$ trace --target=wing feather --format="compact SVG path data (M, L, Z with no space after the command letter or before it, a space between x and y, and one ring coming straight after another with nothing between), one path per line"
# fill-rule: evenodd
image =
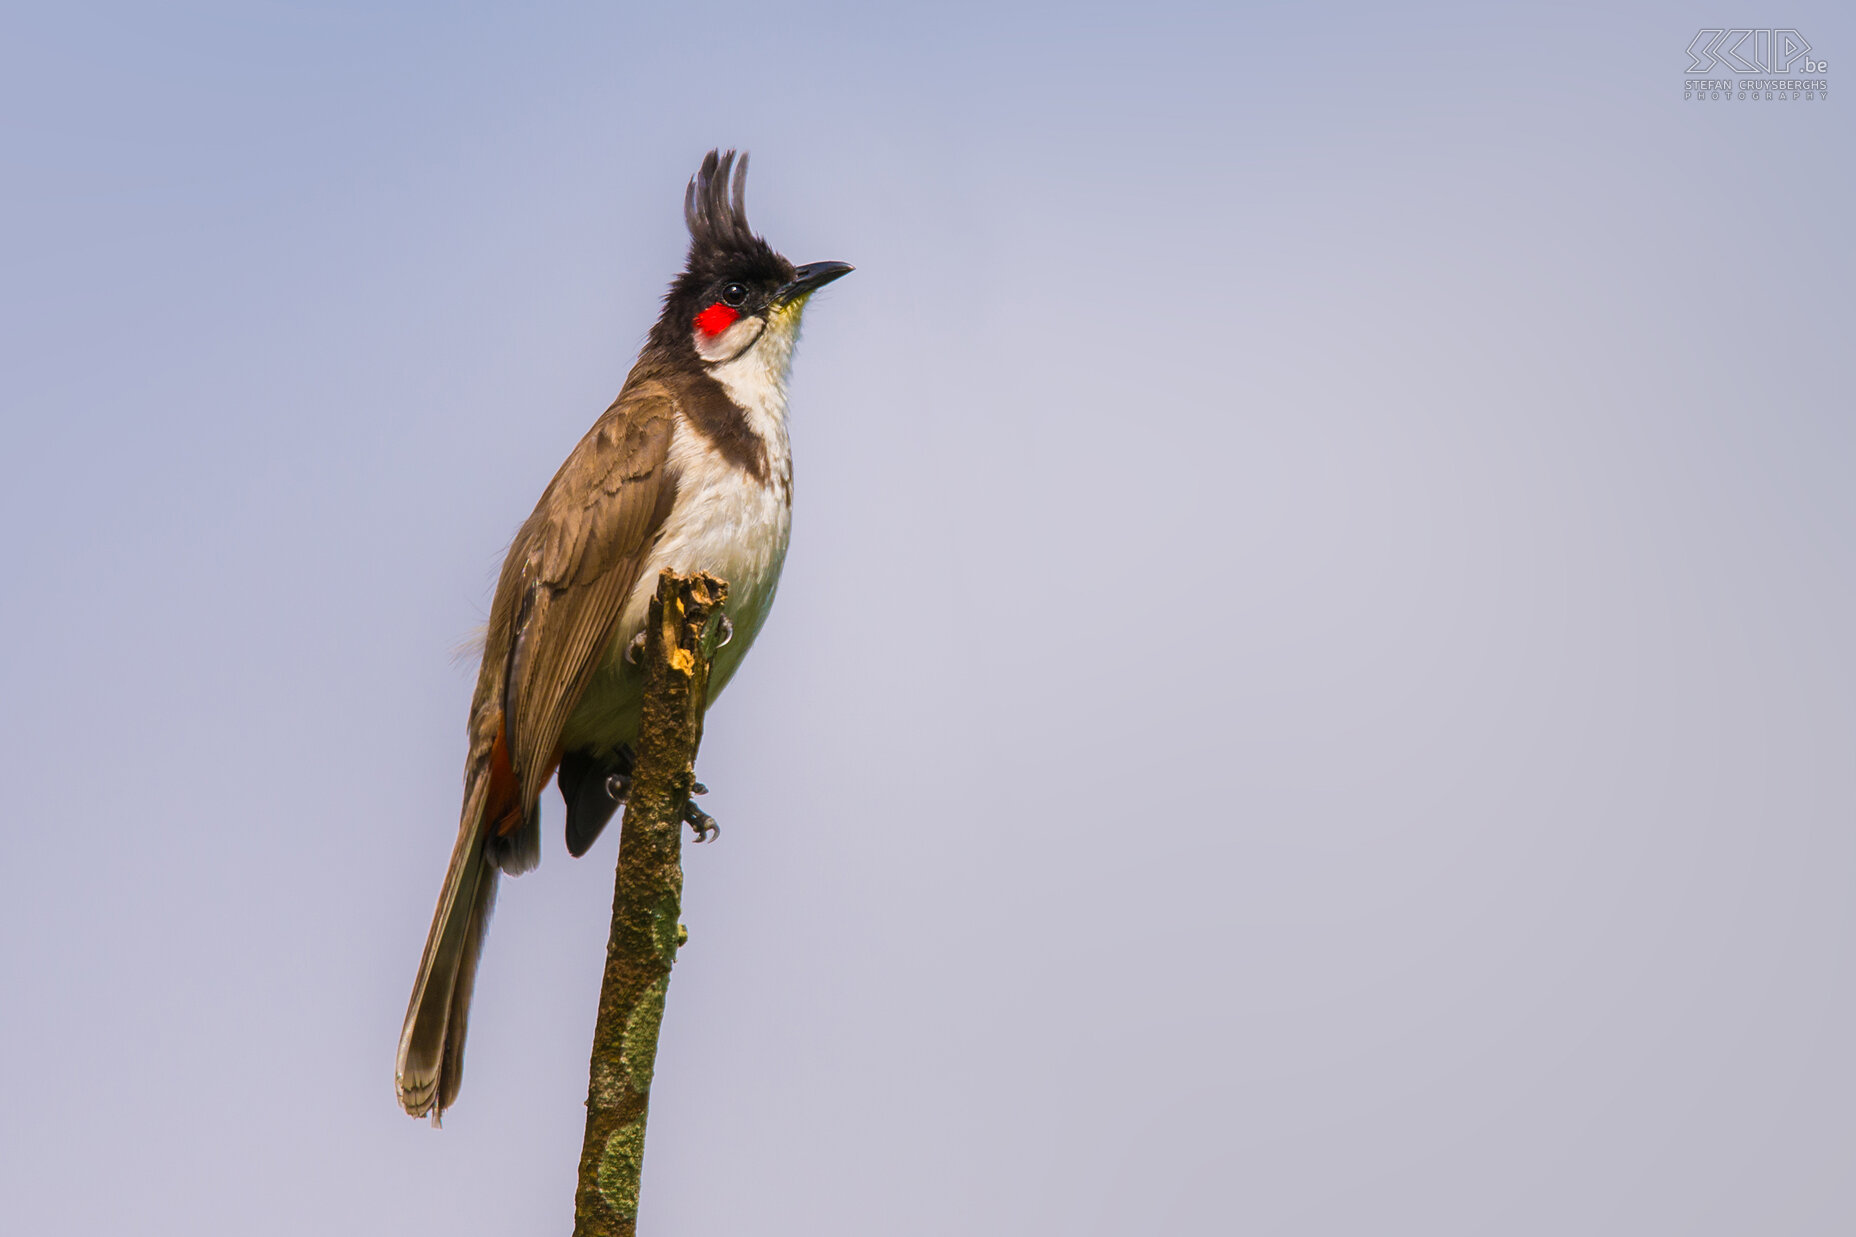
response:
M477 706L500 709L525 818L559 758L560 733L613 639L627 600L675 496L675 479L668 474L668 453L676 400L660 382L648 381L626 389L569 455L513 542L498 585L479 682Z

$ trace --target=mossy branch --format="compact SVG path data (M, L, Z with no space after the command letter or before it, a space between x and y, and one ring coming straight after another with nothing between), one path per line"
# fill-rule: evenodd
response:
M587 1118L575 1204L575 1237L634 1237L648 1100L668 981L682 936L679 920L682 883L680 851L684 814L694 782L694 762L701 736L710 667L724 625L719 620L727 584L705 574L682 576L665 570L650 606L642 661L645 677L642 719L630 789L623 816L612 919L591 1058Z

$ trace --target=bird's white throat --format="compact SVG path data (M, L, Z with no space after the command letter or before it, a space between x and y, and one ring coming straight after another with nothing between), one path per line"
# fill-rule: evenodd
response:
M786 386L804 307L804 299L771 310L765 315L741 319L716 336L694 335L697 352L709 364L707 371L744 413L751 429L765 443L772 478L791 477L786 428Z

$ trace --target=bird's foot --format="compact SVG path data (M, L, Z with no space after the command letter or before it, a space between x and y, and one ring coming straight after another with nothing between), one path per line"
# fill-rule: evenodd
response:
M720 833L718 822L691 801L686 803L683 814L683 821L690 825L695 834L694 843L703 843L713 841Z

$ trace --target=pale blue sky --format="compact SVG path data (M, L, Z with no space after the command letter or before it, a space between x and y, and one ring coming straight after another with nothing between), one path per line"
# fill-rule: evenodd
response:
M400 1018L455 827L470 667L451 658L483 614L500 551L563 455L616 391L681 255L681 186L711 145L751 148L750 216L789 257L858 265L812 307L794 378L796 530L779 606L709 726L701 766L723 839L686 854L689 942L671 990L647 1154L643 1227L654 1234L1844 1234L1856 1227L1856 665L1852 189L1848 11L1758 2L1739 10L1561 5L1236 10L1225 6L742 6L46 5L0 17L0 325L10 583L0 595L0 731L13 874L0 907L0 1216L13 1233L520 1233L567 1230L615 839L570 862L550 792L542 869L504 887L479 984L464 1096L437 1133L398 1112L390 1074ZM1830 62L1830 102L1683 103L1684 49L1704 24L1796 26Z

